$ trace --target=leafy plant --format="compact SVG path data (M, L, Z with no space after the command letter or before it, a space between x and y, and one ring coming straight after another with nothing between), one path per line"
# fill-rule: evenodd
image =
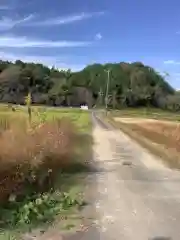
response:
M17 202L15 198L9 202L9 207L5 210L1 209L4 213L3 217L3 222L7 224L8 223L12 225L21 225L32 224L40 222L52 221L56 216L58 214L64 211L72 208L77 206L81 206L82 204L82 200L78 199L78 197L73 197L68 193L64 193L51 192L47 193L39 194L29 197L26 197L23 202Z
M47 114L45 110L40 110L42 111L37 111L36 113L38 117L39 122L40 124L44 124L47 120Z

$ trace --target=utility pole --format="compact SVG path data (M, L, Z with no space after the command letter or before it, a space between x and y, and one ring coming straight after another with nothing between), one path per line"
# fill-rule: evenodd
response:
M100 87L99 96L99 103L102 108L103 102L103 94L102 87Z
M106 91L105 104L106 112L106 116L107 116L108 102L109 88L110 74L110 70L108 69L109 70L105 70L103 71L107 72L107 80Z

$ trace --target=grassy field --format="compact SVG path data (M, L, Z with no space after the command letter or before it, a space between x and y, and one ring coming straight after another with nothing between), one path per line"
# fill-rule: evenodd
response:
M179 155L180 151L180 124L179 122L180 118L180 114L176 113L173 113L155 109L127 109L129 110L111 111L109 114L108 119L113 125L122 130L152 152L157 155L169 166L175 168L180 168L180 159Z
M32 116L34 121L38 121L44 118L44 120L51 120L55 118L61 119L62 118L67 118L71 120L74 123L78 130L83 131L89 131L91 128L91 123L88 110L86 111L76 108L63 108L43 107L32 107ZM23 106L14 105L15 111L13 112L7 105L1 104L0 107L0 117L2 118L7 116L13 119L23 117L27 119L28 119L27 108Z
M91 122L89 112L80 109L37 107L32 107L32 117L30 123L26 106L13 106L0 105L0 204L0 240L21 239L23 233L38 227L39 231L43 231L53 223L57 224L58 232L75 228L80 224L79 209L84 203L83 194L84 180L89 167L89 161L91 154L91 146L92 142L91 135Z

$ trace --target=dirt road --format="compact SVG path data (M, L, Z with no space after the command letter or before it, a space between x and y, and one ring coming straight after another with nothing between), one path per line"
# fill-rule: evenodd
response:
M99 171L96 175L96 182L97 188L95 194L96 224L100 234L100 239L105 240L180 240L180 172L164 167L159 159L157 159L120 131L112 128L105 125L97 119L94 113L93 118L94 125L93 134L95 143L94 146L94 159L98 167Z

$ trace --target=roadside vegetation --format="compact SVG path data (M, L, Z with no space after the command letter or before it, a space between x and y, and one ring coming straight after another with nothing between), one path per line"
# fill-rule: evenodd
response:
M85 173L89 170L89 159L91 151L90 147L92 142L91 135L91 126L90 117L88 112L76 109L62 109L62 110L44 107L31 107L31 103L26 100L26 106L21 106L1 105L0 108L0 239L21 239L22 234L35 228L39 228L39 232L48 227L57 221L59 233L63 228L67 230L75 227L76 221L72 223L71 220L72 213L77 219L79 209L84 205L83 189Z
M151 108L145 108L141 109L129 109L117 111L110 111L107 120L116 127L122 130L152 152L157 155L169 166L175 168L180 168L180 159L179 155L180 151L180 114Z

